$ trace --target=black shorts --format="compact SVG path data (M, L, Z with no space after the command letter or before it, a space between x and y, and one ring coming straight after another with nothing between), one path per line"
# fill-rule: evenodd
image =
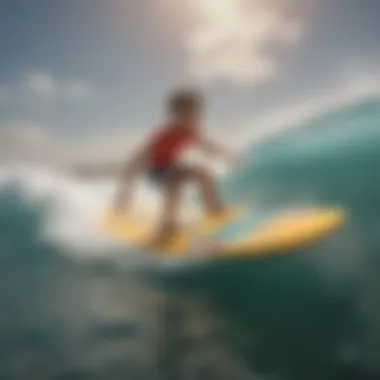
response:
M150 181L156 185L160 185L161 186L165 184L169 179L183 179L187 175L188 169L183 166L176 164L171 166L163 167L150 167L147 172L147 175Z

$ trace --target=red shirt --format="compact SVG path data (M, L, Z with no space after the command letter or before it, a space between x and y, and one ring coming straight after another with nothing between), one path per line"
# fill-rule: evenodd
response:
M191 125L184 127L178 127L171 125L167 125L160 129L152 138L150 144L150 162L153 167L164 168L173 164L184 149L198 140L198 127Z

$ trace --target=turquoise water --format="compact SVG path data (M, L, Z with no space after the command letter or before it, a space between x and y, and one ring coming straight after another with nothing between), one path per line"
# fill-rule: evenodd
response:
M25 188L30 186L30 179L3 180L0 186L0 378L9 379L101 379L144 378L186 379L190 378L245 379L380 379L380 182L380 100L371 98L343 108L326 111L273 138L249 148L239 168L222 182L225 200L275 207L304 204L338 204L346 207L349 217L347 224L335 235L313 246L274 259L249 262L198 264L183 266L164 266L124 247L99 246L95 256L92 248L81 248L42 234L43 226L53 224L52 210L57 209L57 199L48 192L42 197L26 196ZM90 244L97 236L89 233L75 216L66 225ZM59 186L66 200L61 202L66 208L75 196ZM87 196L78 200L78 207L88 200Z

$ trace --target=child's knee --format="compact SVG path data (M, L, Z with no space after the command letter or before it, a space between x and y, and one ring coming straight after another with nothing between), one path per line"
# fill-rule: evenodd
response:
M167 196L172 197L177 195L180 191L181 185L180 181L176 180L168 180L165 187L165 192Z
M212 181L213 179L211 173L206 169L201 167L197 167L195 168L194 169L194 178L199 182L204 183L208 183Z

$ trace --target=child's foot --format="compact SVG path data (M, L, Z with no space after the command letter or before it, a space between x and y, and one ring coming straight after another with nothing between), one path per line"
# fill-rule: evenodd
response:
M157 236L155 240L158 243L165 243L167 242L175 236L178 232L179 228L177 223L172 222L168 222L163 224L162 224L158 231Z
M222 206L209 212L209 216L214 217L218 217L226 215L228 211L224 206Z

